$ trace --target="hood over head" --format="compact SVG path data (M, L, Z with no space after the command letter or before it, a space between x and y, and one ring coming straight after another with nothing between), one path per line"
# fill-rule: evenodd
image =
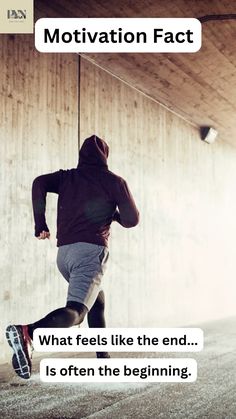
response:
M84 166L94 166L104 168L108 168L107 161L107 160L109 153L109 148L105 141L101 139L95 135L92 135L92 136L86 139L85 140L81 147L80 151L79 152L79 161L78 165L79 167Z

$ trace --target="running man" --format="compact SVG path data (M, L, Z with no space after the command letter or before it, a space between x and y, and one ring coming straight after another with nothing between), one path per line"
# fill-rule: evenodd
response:
M109 148L105 141L94 135L85 140L79 152L79 162L77 168L59 171L37 177L33 182L32 191L32 198L35 226L35 235L39 240L50 239L50 232L46 222L45 214L46 208L46 194L50 192L58 194L57 221L57 244L58 248L57 265L59 270L68 283L68 290L66 306L53 311L34 323L26 325L9 325L6 330L6 336L9 344L13 350L12 364L15 371L21 378L27 379L31 376L33 340L33 331L37 328L61 328L79 325L87 313L89 327L105 327L104 308L104 293L101 288L101 282L109 256L108 245L109 232L112 221L116 221L124 227L128 228L136 226L139 221L139 213L125 180L109 171L107 163ZM97 352L97 358L109 358L108 352Z

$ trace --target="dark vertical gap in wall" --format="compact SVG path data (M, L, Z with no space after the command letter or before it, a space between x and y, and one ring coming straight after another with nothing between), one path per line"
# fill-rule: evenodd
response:
M81 146L80 129L80 78L81 62L81 58L79 54L78 56L78 152L79 154L80 144Z

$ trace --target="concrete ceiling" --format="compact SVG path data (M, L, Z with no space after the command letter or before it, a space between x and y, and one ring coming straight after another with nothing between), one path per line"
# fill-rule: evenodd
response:
M188 54L84 54L84 56L164 105L197 126L212 126L219 131L219 139L228 142L236 147L236 20L218 20L203 23L203 44L200 52ZM41 0L35 0L35 9L36 19L40 17L200 17L205 15L226 14L236 13L236 0L214 0L210 1L202 0L149 0L145 1L131 0L80 0L76 1L56 0L52 2Z

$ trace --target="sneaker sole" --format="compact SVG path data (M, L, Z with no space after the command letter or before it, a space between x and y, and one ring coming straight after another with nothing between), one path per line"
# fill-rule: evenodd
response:
M12 359L12 365L17 375L24 379L29 379L31 375L31 367L21 343L21 338L17 329L15 326L8 326L6 330L6 337L9 345L13 350L14 353Z

